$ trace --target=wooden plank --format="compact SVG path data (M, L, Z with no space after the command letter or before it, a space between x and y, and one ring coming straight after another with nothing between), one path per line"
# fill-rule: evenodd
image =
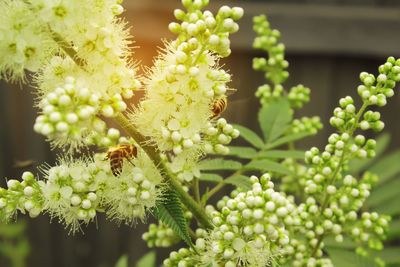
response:
M252 16L264 13L268 15L273 26L282 32L282 41L286 44L288 52L297 53L313 53L359 55L379 57L390 55L400 55L400 35L396 34L400 26L400 8L366 6L345 6L314 4L277 4L240 1L218 1L210 5L210 9L215 10L220 6L224 4L242 6L246 14L240 23L241 30L232 37L232 49L249 50L254 36L252 29ZM170 0L160 1L152 0L148 1L132 1L126 2L127 11L126 15L128 19L133 21L133 32L138 40L142 39L151 42L159 42L161 36L169 38L174 36L167 32L167 24L174 19L172 15L174 8L180 8L179 2Z

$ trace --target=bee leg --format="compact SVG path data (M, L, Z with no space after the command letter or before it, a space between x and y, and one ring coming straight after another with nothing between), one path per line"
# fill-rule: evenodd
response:
M126 158L127 161L133 166L135 166L133 162L129 159L131 158Z

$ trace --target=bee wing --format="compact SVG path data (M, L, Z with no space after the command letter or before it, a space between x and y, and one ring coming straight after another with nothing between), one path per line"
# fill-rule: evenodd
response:
M228 88L226 92L226 95L229 96L234 94L235 92L236 94L237 89L232 88Z
M13 167L18 168L26 168L34 166L36 163L36 161L28 159L29 160L15 160L14 163Z

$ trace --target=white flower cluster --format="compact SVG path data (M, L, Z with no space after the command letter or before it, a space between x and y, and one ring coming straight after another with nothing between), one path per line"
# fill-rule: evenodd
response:
M31 0L27 1L17 0L1 0L0 5L1 12L0 41L0 54L2 59L0 65L0 78L16 79L24 76L24 69L37 72L35 81L38 89L38 105L42 113L37 120L35 127L36 131L48 137L57 146L75 148L85 143L83 139L90 133L105 131L105 124L94 116L112 117L121 112L126 110L127 106L124 101L132 97L134 91L140 87L140 82L136 79L134 66L130 59L132 54L129 50L130 36L124 21L116 17L124 11L118 0L90 0L86 1L70 0ZM103 134L94 139L99 142L107 134ZM71 81L73 76L77 81ZM104 144L111 142L100 142Z
M230 52L228 35L238 30L236 21L243 15L243 10L239 8L230 8L225 6L220 9L216 17L209 11L202 12L201 8L207 5L208 1L201 0L197 1L189 1L183 0L183 4L188 10L187 14L181 10L175 10L175 17L183 23L170 23L170 31L179 34L178 39L167 46L166 50L158 59L145 80L146 96L141 103L138 111L132 115L132 120L142 134L150 138L159 148L163 152L171 151L174 155L178 155L187 150L191 150L194 160L203 149L203 145L207 129L214 127L215 122L214 118L221 114L213 114L213 105L225 105L218 102L226 98L227 84L230 80L230 75L218 67L217 61L220 56L227 56ZM230 137L214 140L226 144ZM218 110L223 111L223 106ZM227 134L232 134L233 130Z
M171 253L170 258L164 261L164 266L202 266L202 264L212 264L209 266L265 266L276 260L280 255L284 255L289 248L289 237L286 227L299 225L300 221L297 216L297 209L293 200L280 193L274 191L269 175L265 174L259 180L256 176L249 177L253 184L253 188L246 192L233 192L232 197L225 197L217 203L218 211L211 206L207 206L206 211L215 226L211 231L200 236L196 241L195 246L198 254L192 250L185 249Z
M121 94L121 89L131 90L137 88L138 84L134 76L134 70L129 62L128 57L132 54L129 50L129 45L131 44L129 32L126 28L126 23L117 17L124 11L119 0L90 0L86 1L72 0L28 0L36 16L42 19L43 23L48 24L51 30L63 38L66 43L70 45L72 49L76 50L77 54L81 60L84 60L86 70L92 75L97 76L92 78L93 86L92 90L113 96L115 94Z
M74 232L78 230L80 226L80 222L88 223L96 217L96 209L101 205L99 195L102 187L104 188L109 175L106 170L101 169L95 162L86 162L83 160L62 160L58 166L52 167L45 171L45 181L41 184L44 201L44 209L48 211L51 216L57 218L62 222L71 227L71 231Z
M163 191L162 176L153 163L143 151L139 149L137 156L129 161L125 161L121 174L117 178L109 179L107 185L107 190L104 190L104 202L108 209L107 213L108 217L118 222L119 223L124 222L129 225L133 224L138 219L144 219L147 211L156 205L156 201L161 197Z
M197 160L198 154L197 154L187 150L176 156L173 156L170 163L166 157L165 162L169 168L176 176L181 183L186 186L195 178L199 178L201 175L200 170L197 164Z
M72 77L67 77L63 86L59 87L43 96L38 105L42 113L37 118L34 127L35 131L48 137L51 142L57 147L63 147L67 146L72 149L78 148L86 141L97 142L106 145L115 142L120 136L119 130L113 129L109 129L106 134L106 125L104 121L97 117L98 113L107 117L113 114L107 111L112 110L123 111L127 106L119 97L112 99L113 103L109 103L102 101L101 95L93 93L86 87L81 87L78 82ZM90 136L90 140L85 139Z
M22 175L23 181L9 180L7 184L8 189L0 189L0 214L2 219L8 219L12 217L19 211L23 213L28 212L31 217L35 217L42 212L47 212L64 224L73 232L79 230L82 223L90 223L96 216L97 212L105 212L110 219L131 224L137 220L145 218L145 211L154 207L156 201L162 193L162 177L143 151L139 151L138 156L130 160L124 160L122 164L122 172L118 177L114 176L110 168L110 162L105 160L106 154L95 154L94 159L62 159L57 166L44 169L44 180L35 180L33 174L27 172Z
M15 81L24 78L24 70L36 71L51 57L53 53L57 51L57 46L50 33L46 31L46 27L38 21L36 15L29 11L29 6L23 1L0 0L0 5L0 59L0 78L4 78L7 80Z

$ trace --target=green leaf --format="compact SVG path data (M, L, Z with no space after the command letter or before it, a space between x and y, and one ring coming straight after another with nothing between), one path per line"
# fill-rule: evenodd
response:
M381 159L370 168L367 170L370 172L378 175L380 179L378 184L382 184L387 181L394 177L395 175L400 174L400 150L398 150Z
M223 181L223 179L220 175L208 173L202 173L199 179L200 180L210 182L218 183Z
M400 206L398 201L395 200L397 199L390 199L384 202L380 205L373 209L379 213L391 215L391 216L398 215L400 214ZM395 198L397 198L396 196Z
M390 134L386 133L382 133L384 134L379 135L377 139L377 144L375 149L376 155L374 158L362 159L356 159L352 160L349 164L351 174L357 174L367 169L374 162L381 156L388 146L390 142L391 136L390 138Z
M287 168L281 164L267 159L263 159L259 160L255 160L244 166L245 170L256 170L264 172L267 171L273 172L286 175L290 175L294 174Z
M238 146L230 146L229 149L229 155L235 156L239 158L247 159L251 159L257 156L257 151L254 149L250 147Z
M126 255L124 255L120 257L115 265L115 267L128 267L128 256Z
M295 150L266 150L268 151L263 151L258 154L257 158L273 158L282 159L289 158L300 159L304 159L304 157L305 151Z
M388 182L378 187L374 188L371 194L368 199L367 198L366 204L371 207L375 207L381 205L385 202L390 199L395 202L400 203L400 196L399 192L400 186L400 179L396 179L394 180L388 181Z
M287 129L292 119L292 111L289 102L286 98L282 98L266 105L263 105L258 114L258 118L260 126L263 132L264 136L265 143L270 143L280 137Z
M156 254L154 251L150 251L152 252L149 252L140 258L138 262L136 263L135 267L156 267Z
M242 175L235 175L233 176L228 178L224 180L224 183L233 185L237 187L241 188L244 190L249 190L252 188L252 184L249 178L249 177Z
M400 237L400 219L393 220L390 224L387 236L388 236L388 240L392 240L397 239Z
M264 143L262 139L253 131L246 127L239 125L234 124L233 126L240 131L240 136L249 143L255 147L260 148L264 147Z
M265 148L266 149L272 149L288 143L291 142L298 141L296 140L304 139L305 137L313 135L312 133L308 132L299 132L301 133L296 133L284 136L271 143L266 145Z
M399 266L400 264L400 247L385 247L382 251L376 252L375 251L374 255L380 257L388 264L397 264L394 266Z
M379 266L375 263L373 259L365 257L362 256L357 254L353 251L345 249L335 248L329 247L331 248L326 248L327 251L329 256L332 261L334 266L347 267L377 267Z
M333 236L329 236L325 238L324 237L323 241L326 247L344 249L350 249L354 250L357 246L357 244L351 240L351 238L345 236L343 241L341 242L337 242L334 238Z
M243 166L240 162L232 160L225 160L221 158L213 158L215 159L210 159L204 160L199 163L199 166L200 170L207 170L205 171L214 170L237 170L241 168Z
M178 196L173 190L168 190L163 194L163 198L161 200L157 201L156 206L154 210L154 215L162 222L166 225L170 227L176 234L190 246L193 246L190 236L189 237L187 222L184 216L184 213Z

